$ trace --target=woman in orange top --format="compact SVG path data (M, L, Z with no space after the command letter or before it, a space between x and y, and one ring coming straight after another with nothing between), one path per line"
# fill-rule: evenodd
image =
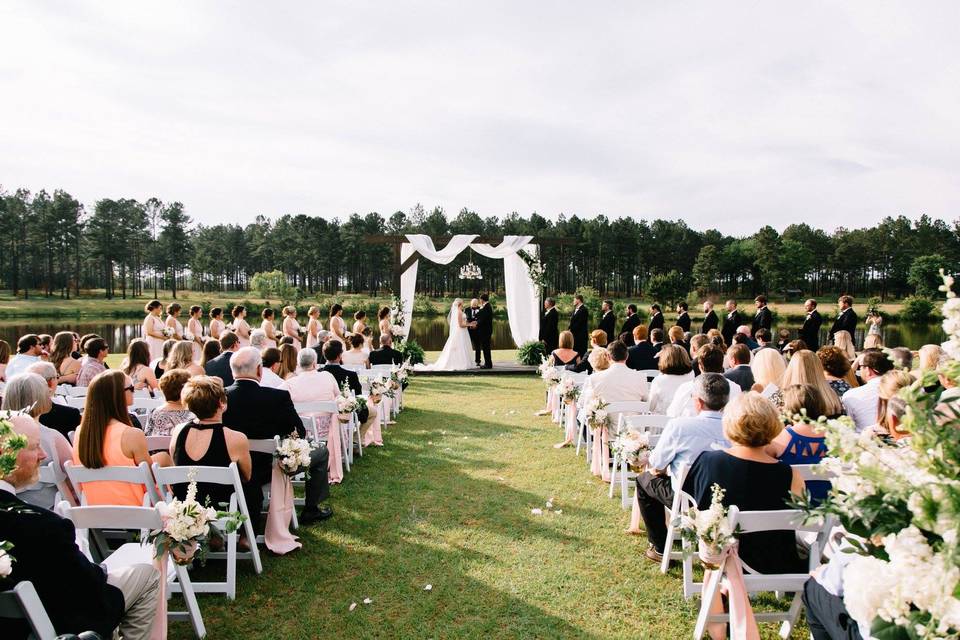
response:
M89 385L82 419L77 431L72 462L94 469L110 466L136 466L141 462L152 463L144 433L130 425L128 406L133 403L134 384L121 370L108 370L96 376ZM124 482L99 481L82 483L82 489L89 505L142 506L147 487Z

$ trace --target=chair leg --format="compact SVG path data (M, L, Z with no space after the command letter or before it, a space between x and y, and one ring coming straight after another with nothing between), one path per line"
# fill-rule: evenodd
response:
M802 604L801 593L795 593L793 600L787 614L788 618L782 624L779 633L780 637L785 639L790 637L794 626L799 615Z
M667 527L667 532L660 569L662 573L666 574L668 572L670 563L674 540L674 528L671 521ZM670 516L672 521L672 512Z
M230 600L235 600L236 594L236 580L237 558L237 544L238 534L235 532L231 534L227 534L227 555L226 578L226 597Z
M619 453L615 453L611 470L610 485L608 493L608 497L612 499L614 495L614 489L616 485L617 479L617 474L618 466L620 466L620 460Z
M710 610L711 604L719 588L724 569L725 561L719 570L711 571L708 579L705 580L702 595L701 606L698 615L693 638L698 639L702 638L706 628L710 614Z
M628 473L629 469L625 461L622 463L620 483L621 483L621 507L624 511L630 507L630 501L628 496L629 492L628 487L629 489Z
M259 553L259 549L257 545L257 538L252 523L249 518L243 522L243 524L250 550L251 556L256 574L261 574L263 570L262 562Z
M189 575L185 566L175 565L175 570L191 623L197 637L203 639L206 635L206 631L199 605L189 577Z

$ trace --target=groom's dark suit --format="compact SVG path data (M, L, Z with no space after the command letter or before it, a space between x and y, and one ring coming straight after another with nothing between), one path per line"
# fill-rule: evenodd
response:
M480 361L481 353L478 347L477 336L477 328L473 327L469 327L468 332L473 349L475 350L476 362L477 366L480 366L481 362ZM468 325L476 320L477 314L480 308L467 307L465 310L466 321Z
M491 342L493 329L492 320L492 309L489 302L485 302L476 312L475 319L477 323L475 352L476 360L479 364L481 351L484 359L483 368L492 368Z

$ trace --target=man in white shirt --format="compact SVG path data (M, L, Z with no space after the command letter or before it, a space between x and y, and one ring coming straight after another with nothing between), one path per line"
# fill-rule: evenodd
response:
M702 452L714 448L730 446L723 434L722 411L728 400L729 383L719 373L705 373L695 379L693 391L697 413L695 417L673 418L666 426L656 446L647 459L648 471L640 474L636 478L638 502L650 545L644 556L659 564L662 559L667 533L663 507L671 508L674 494L673 478L677 477L681 465L691 465Z
M40 360L41 351L40 342L38 336L34 334L28 334L21 337L17 343L17 353L10 361L5 371L5 377L9 378L20 373L26 372L29 367Z
M279 349L273 348L263 349L262 356L262 375L259 386L280 389L285 388L284 381L278 374L280 367L280 354Z
M649 396L646 375L625 366L628 353L627 348L621 341L615 340L607 347L612 362L608 369L594 372L591 377L592 395L602 397L606 403L647 400ZM616 425L619 415L610 414L611 425Z
M880 349L868 349L860 356L859 375L864 384L859 387L853 388L844 393L841 399L845 412L854 422L858 432L877 423L879 400L879 384L881 376L893 368L893 364Z
M678 388L666 413L669 417L688 417L697 415L693 392L696 379L684 383ZM724 374L724 351L719 345L705 344L697 352L697 360L701 373L713 373ZM743 393L740 386L724 377L729 386L728 402Z

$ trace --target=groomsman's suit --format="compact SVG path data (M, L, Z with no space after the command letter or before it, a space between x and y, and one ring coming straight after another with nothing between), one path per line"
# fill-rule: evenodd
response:
M752 325L752 335L755 336L758 330L762 328L769 330L771 329L772 321L772 314L768 307L765 305L757 310Z
M829 333L829 337L831 342L835 333L841 330L845 330L849 332L851 337L855 339L856 333L855 333L858 322L858 318L852 307L849 307L842 311L834 322Z
M492 316L492 309L488 301L481 301L481 306L477 311L475 317L477 324L476 331L477 341L475 349L476 362L480 361L481 351L483 356L483 363L482 367L488 369L492 368L491 342L493 329Z
M588 342L588 329L589 315L585 305L578 305L573 311L568 328L574 336L574 350L582 356L587 352Z
M616 339L615 328L615 315L612 310L606 312L601 319L598 328L606 333L608 343Z
M707 334L708 331L715 329L719 326L719 321L717 315L712 308L705 316L702 324L701 331L702 334Z
M559 331L558 326L559 318L559 314L555 306L553 306L543 312L541 318L539 336L539 340L545 344L548 355L559 347Z
M721 333L724 339L725 344L729 346L732 345L733 336L736 334L737 328L743 324L743 320L742 315L737 308L730 312L729 312L725 318Z
M799 331L799 338L803 340L809 350L813 351L817 351L819 347L819 331L822 324L822 317L816 309L813 309L806 317Z
M632 333L635 328L640 325L640 316L636 313L631 313L625 319L618 335L625 333Z
M687 311L683 311L678 317L676 322L676 326L680 326L684 332L689 332L691 328L691 319Z
M651 317L648 326L648 340L650 339L649 337L654 329L664 329L664 319L662 311L656 311Z

